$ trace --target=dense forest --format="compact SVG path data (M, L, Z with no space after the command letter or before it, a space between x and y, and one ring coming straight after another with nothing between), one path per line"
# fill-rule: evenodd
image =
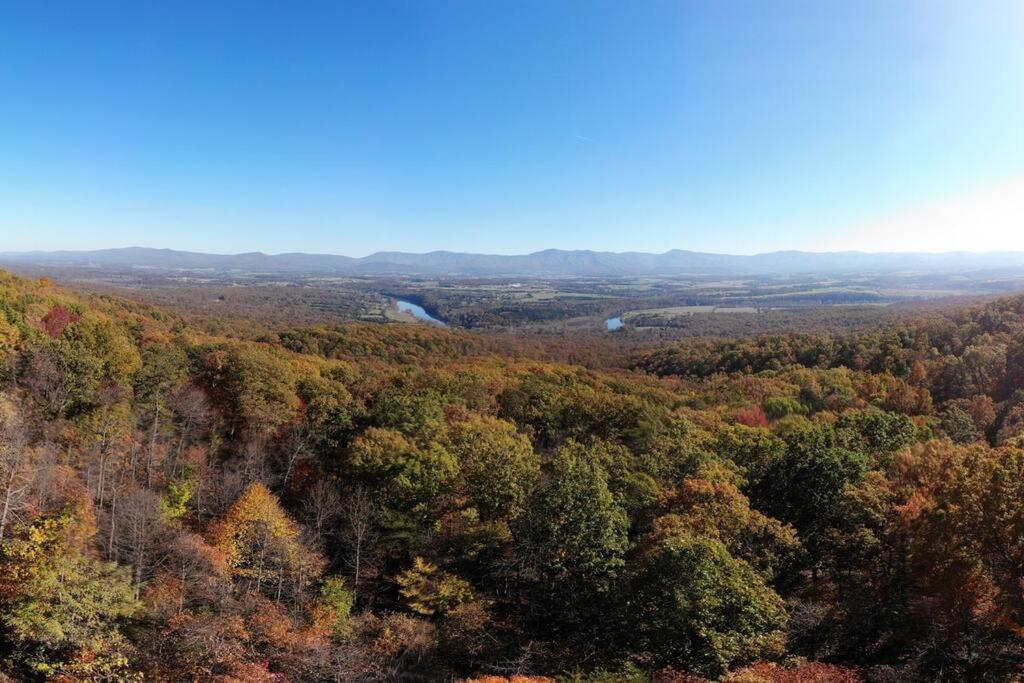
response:
M0 680L29 681L627 681L764 683L1019 680L1024 663L1024 296L857 333L772 335L740 340L693 340L624 353L622 338L518 339L402 324L283 327L253 321L245 334L214 333L173 312L107 295L73 294L45 280L27 280L0 273Z

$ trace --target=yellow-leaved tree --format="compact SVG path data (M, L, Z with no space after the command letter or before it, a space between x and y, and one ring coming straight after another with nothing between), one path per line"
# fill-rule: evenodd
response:
M458 576L439 570L437 565L421 557L415 557L413 567L396 577L401 593L412 611L428 616L447 613L460 604L472 602L475 598L472 588L468 582Z
M0 353L4 353L15 349L18 345L21 339L21 335L19 329L8 321L5 315L0 311Z
M233 575L246 592L265 592L280 600L285 589L301 591L310 579L318 575L322 569L322 560L302 546L299 540L299 528L286 514L275 495L264 484L254 483L246 488L213 531L213 542L225 555Z

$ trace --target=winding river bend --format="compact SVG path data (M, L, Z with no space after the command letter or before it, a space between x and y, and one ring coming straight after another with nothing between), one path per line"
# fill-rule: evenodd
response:
M419 320L444 327L448 325L443 321L430 315L423 307L408 301L397 300L397 307L400 312L411 314Z

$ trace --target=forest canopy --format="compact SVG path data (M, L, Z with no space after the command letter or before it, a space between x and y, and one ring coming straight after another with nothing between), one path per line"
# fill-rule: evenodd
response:
M25 280L0 272L0 678L31 681L374 681L378 680L783 681L1013 680L1024 668L1024 296L861 332L693 340L624 352L621 342L587 336L567 356L565 341L527 340L410 325L267 326L255 335L209 334L167 311L109 296L70 293L45 280Z

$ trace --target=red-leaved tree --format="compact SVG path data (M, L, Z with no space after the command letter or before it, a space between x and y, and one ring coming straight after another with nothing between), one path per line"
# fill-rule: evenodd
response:
M735 418L737 423L750 427L769 427L769 421L767 416L762 408L758 406L748 408L742 408L737 410Z
M43 329L51 338L55 339L61 336L68 325L80 320L80 316L72 312L63 306L57 305L42 317L41 321Z

